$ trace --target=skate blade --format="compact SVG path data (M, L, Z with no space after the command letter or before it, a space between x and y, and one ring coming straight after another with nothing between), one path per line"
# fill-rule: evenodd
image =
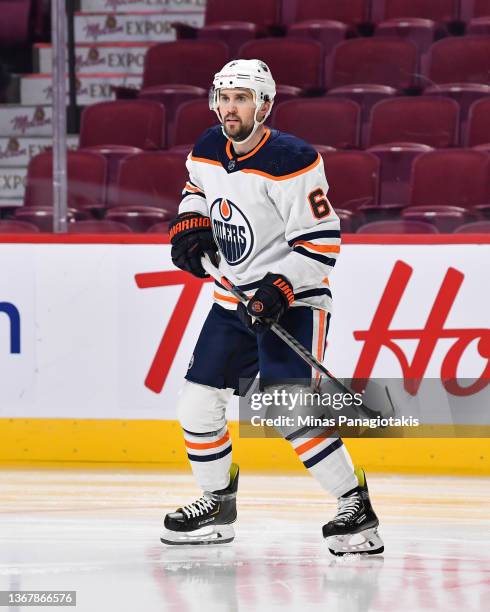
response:
M368 529L356 534L341 536L332 536L327 539L327 545L331 554L338 556L361 554L369 555L380 554L384 551L384 544L377 531L377 527L373 529Z
M178 532L165 529L160 539L162 543L169 545L214 545L225 544L233 541L235 536L234 530L231 525L217 525L213 526L209 526L190 532Z

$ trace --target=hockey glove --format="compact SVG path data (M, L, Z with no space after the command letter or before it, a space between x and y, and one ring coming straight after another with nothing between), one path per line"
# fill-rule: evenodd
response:
M237 313L240 319L248 328L260 333L269 328L272 322L277 322L288 309L290 305L294 302L294 295L292 285L284 276L272 273L268 273L262 280L254 295L246 306L242 303L238 304ZM252 321L252 317L258 320L254 324Z
M169 228L170 241L172 245L171 254L172 261L176 267L188 272L199 278L205 278L209 276L205 271L201 263L201 257L207 253L214 265L218 265L216 255L218 248L213 237L210 218L202 215L196 212L181 213L170 223Z

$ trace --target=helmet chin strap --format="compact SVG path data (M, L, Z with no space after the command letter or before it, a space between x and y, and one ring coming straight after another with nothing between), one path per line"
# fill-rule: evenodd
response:
M222 124L222 132L225 137L230 139L233 142L237 144L244 144L248 142L254 135L259 127L263 125L269 113L264 116L263 120L259 122L257 119L259 111L258 105L257 104L255 92L252 92L253 97L256 105L256 109L254 115L254 124L252 129L249 135L245 138L240 140L232 137L227 134L224 128L224 123L218 110L218 116Z

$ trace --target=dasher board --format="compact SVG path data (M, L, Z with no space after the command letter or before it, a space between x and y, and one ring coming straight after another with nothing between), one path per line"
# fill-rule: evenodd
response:
M140 76L132 75L102 74L77 75L77 104L80 106L86 106L98 102L116 99L112 87L123 86L138 89L141 85L142 80ZM29 75L21 77L21 100L22 104L52 104L52 79L50 74L40 74L38 75ZM68 82L67 84L67 103L68 101Z
M76 44L75 50L76 62L76 71L80 74L87 74L98 72L117 74L128 74L141 75L143 72L145 57L148 50L154 43L112 43L90 44ZM52 46L48 44L36 44L35 49L38 73L52 73Z
M18 138L14 136L8 137L0 137L0 166L5 167L14 167L27 166L32 157L44 151L52 146L52 137L42 136L44 137L33 137L31 136ZM67 148L72 149L77 149L79 139L77 135L67 135Z
M148 11L148 10L164 12L187 12L200 11L204 12L206 4L206 0L80 0L80 10L85 12L108 11L120 12Z
M138 13L76 13L75 18L75 43L118 42L167 42L176 40L176 32L172 24L178 22L196 27L202 27L204 20L204 13L178 12L173 13L149 12L142 12Z

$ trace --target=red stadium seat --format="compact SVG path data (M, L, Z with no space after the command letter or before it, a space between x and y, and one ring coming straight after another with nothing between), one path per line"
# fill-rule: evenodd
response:
M176 214L181 198L182 191L187 180L186 155L174 152L148 152L126 158L120 164L118 177L114 200L109 203L111 207L148 207L157 208L165 213L164 218L156 221L171 219Z
M359 147L359 125L360 109L358 105L350 100L339 98L331 98L323 97L292 100L278 105L273 116L272 126L280 130L291 133L311 143L330 146L339 149Z
M251 0L241 1L219 0L207 0L205 16L205 24L207 25L225 22L249 22L258 25L262 30L279 25L281 14L281 0Z
M453 100L441 97L419 96L421 97L401 97L393 98L379 102L372 110L370 131L368 146L398 142L409 142L425 144L437 148L443 148L458 145L459 137L459 108L457 103Z
M166 110L166 117L167 121L166 132L166 140L169 141L174 127L175 117L177 110L185 102L201 98L208 98L208 90L203 88L190 85L170 85L159 85L143 88L139 93L139 99L151 101L162 104Z
M175 120L174 131L173 137L171 142L173 146L180 145L194 144L201 134L208 128L218 123L218 119L214 111L210 110L208 100L203 100L199 99L184 103L178 108Z
M460 141L463 141L467 130L467 124L470 108L475 101L490 95L490 86L470 83L455 83L451 84L441 84L429 87L424 91L424 95L449 97L458 103L460 111Z
M5 1L1 1L0 38L0 48L19 47L28 43L32 30L30 18L31 16L32 4L32 0L13 0Z
M488 155L480 151L460 149L448 149L429 152L417 158L414 163L411 183L410 206L454 206L467 208L488 202L488 182L490 162Z
M281 16L281 0L248 0L244 2L237 0L209 0L206 2L205 25L201 28L196 28L181 24L177 25L177 34L179 39L197 38L203 40L219 40L227 44L230 52L230 57L236 57L239 48L247 41L255 38L274 34L280 28Z
M490 146L490 97L488 98L484 98L476 102L471 106L470 110L466 136L465 141L466 146L473 146L487 144Z
M27 233L36 233L40 231L38 227L31 223L23 221L9 220L0 220L0 234Z
M362 151L335 151L322 155L325 168L325 172L329 186L328 197L334 208L338 208L355 212L366 206L376 206L378 202L379 160L369 153Z
M106 195L107 163L105 157L95 152L78 151L67 151L67 164L68 182L67 193L68 207L79 210L104 208ZM32 158L28 167L24 201L25 207L53 207L53 191L52 187L53 175L53 156L52 151L46 151Z
M412 88L417 85L418 64L417 49L414 43L398 38L383 38L360 38L348 40L339 44L334 51L331 67L327 66L325 83L331 88L348 85L367 84L387 85L399 90L404 90Z
M357 216L351 211L335 207L335 211L340 221L340 226L342 234L347 233L353 233L360 222Z
M106 182L107 186L106 197L106 201L111 201L112 197L110 192L114 189L114 184L117 178L119 165L122 159L130 155L134 155L143 152L143 150L136 147L120 145L99 145L78 150L83 151L94 152L104 156L107 161L107 173Z
M375 221L361 226L357 231L358 234L429 234L438 233L438 229L432 224L420 221L398 220L386 220L384 221Z
M372 109L378 102L396 96L397 92L394 88L382 85L354 85L352 86L346 86L330 89L327 93L327 97L338 96L349 99L359 104L361 111L361 146L366 146L368 135L370 117Z
M214 74L229 60L229 52L227 47L223 42L215 40L180 40L175 42L167 42L150 47L146 55L143 76L143 88L161 85L190 85L200 87L208 91Z
M395 144L389 144L377 145L369 148L368 151L377 157L380 162L380 173L381 177L380 194L380 203L384 210L390 217L409 202L411 172L414 160L422 154L433 150L430 146L424 144L399 142Z
M461 0L461 19L466 22L468 22L473 18L490 17L490 0Z
M370 0L351 0L347 2L346 0L299 0L296 4L295 22L303 22L309 20L330 20L342 22L352 27L356 27L369 21L370 15Z
M156 233L166 235L168 234L169 222L160 222L162 223L157 223L151 226L147 229L147 233Z
M53 207L31 206L27 207L21 207L15 211L15 219L19 221L35 225L42 233L49 233L53 232ZM67 213L67 219L68 223L77 220L89 219L89 214L85 212L69 209Z
M259 58L269 66L276 83L293 86L305 90L314 90L322 87L323 49L321 44L313 40L286 38L270 38L250 41L240 49L240 58L247 59Z
M73 222L68 224L68 233L75 234L102 234L125 233L131 233L132 231L128 225L119 222L106 220L86 220Z
M219 40L225 43L229 50L230 57L236 57L242 45L258 36L261 30L255 23L235 21L216 23L205 26L197 30L197 37L202 40ZM245 5L248 3L242 3Z
M166 216L166 212L161 209L146 206L144 207L117 207L107 211L106 220L120 224L127 225L132 231L140 233L146 232L149 228L157 223L165 221Z
M288 37L305 38L318 41L323 47L324 53L328 55L334 48L334 47L345 39L349 27L344 23L337 21L313 19L297 23L291 24L288 29Z
M401 18L397 19L392 19L378 23L375 32L375 36L384 36L399 37L413 42L417 47L420 54L425 54L435 40L436 30L435 24L432 20L419 18Z
M479 221L468 223L458 227L454 231L454 233L461 234L466 234L481 233L490 234L490 220L482 220L484 221Z
M408 207L403 210L401 214L403 220L407 221L429 223L433 224L440 232L445 233L453 232L455 228L471 220L472 216L465 208L454 206L434 206L429 205L425 206L418 206Z
M467 30L468 35L486 35L490 34L490 17L481 17L472 19L468 25Z
M440 84L455 83L467 83L490 84L490 37L480 36L465 36L463 37L450 37L437 42L430 48L427 69L427 78L434 83Z
M429 19L437 23L446 23L454 21L459 18L459 0L373 0L373 18L376 22L398 18L418 18Z
M85 108L82 114L80 132L80 147L89 147L99 145L125 145L148 150L165 148L165 109L163 105L149 100L117 100L94 104Z

